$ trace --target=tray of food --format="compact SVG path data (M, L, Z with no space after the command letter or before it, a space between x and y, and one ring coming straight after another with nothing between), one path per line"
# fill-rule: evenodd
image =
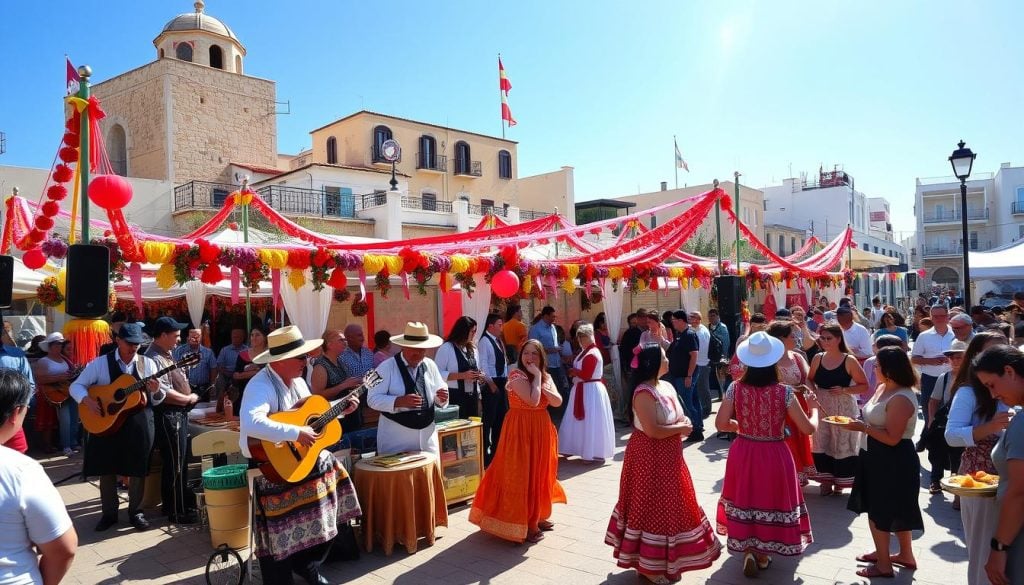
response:
M964 475L954 475L948 478L943 478L940 482L942 489L959 496L968 497L994 497L998 488L999 476L990 474L983 471L979 471L972 474Z
M845 425L850 423L856 420L856 419L850 417L839 415L835 415L831 416L823 417L822 421L830 424L841 425Z

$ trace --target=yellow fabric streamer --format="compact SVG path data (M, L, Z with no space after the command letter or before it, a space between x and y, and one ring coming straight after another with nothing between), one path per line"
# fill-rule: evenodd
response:
M457 254L451 256L451 273L465 273L469 268L469 261L466 256Z
M643 279L637 279L636 282L636 286L637 290L641 292L647 290L648 286L647 281Z
M272 249L260 249L259 252L261 261L273 270L279 270L283 268L287 265L288 257L288 253L286 250Z
M531 294L533 285L533 279L528 277L523 279L522 284L522 288L523 292L527 295Z
M76 111L80 113L85 110L88 106L88 101L84 99L80 98L76 96L66 96L65 101L72 105L76 110Z
M289 284L297 291L306 283L306 279L302 270L294 270L294 269L289 272L288 279Z
M175 268L173 264L162 264L155 273L155 281L158 287L163 290L167 290L176 285Z
M81 160L75 167L73 181L72 202L69 237L69 244L75 244L77 240L76 225L77 224L80 187L80 172Z
M562 283L561 288L567 292L568 294L572 294L576 292L577 287L575 279L565 279Z
M385 266L385 262L382 256L371 254L364 254L363 259L363 263L364 271L369 275L375 275L381 271Z
M404 261L401 257L393 255L384 255L383 258L390 274L396 275L402 272Z
M152 241L145 241L142 246L145 258L148 263L155 264L164 264L171 260L175 247L172 243Z

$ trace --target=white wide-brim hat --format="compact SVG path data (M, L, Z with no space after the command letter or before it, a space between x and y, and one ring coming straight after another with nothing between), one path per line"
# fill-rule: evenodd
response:
M430 334L426 324L418 322L407 322L404 333L400 335L395 335L390 338L391 342L401 347L420 349L429 349L439 347L443 342L442 338L436 335Z
M265 364L300 356L308 353L322 346L322 339L305 341L301 331L297 326L292 325L274 330L267 337L267 350L253 357L252 362L256 364Z
M738 346L736 352L738 358L741 363L749 367L767 367L775 365L781 358L785 351L784 343L764 332L756 332L751 335Z
M53 332L48 335L43 341L39 342L38 346L42 351L47 352L49 351L49 347L51 343L58 343L62 344L66 342L65 338L61 332Z

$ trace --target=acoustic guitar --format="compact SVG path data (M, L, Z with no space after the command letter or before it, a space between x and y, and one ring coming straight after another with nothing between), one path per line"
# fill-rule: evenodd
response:
M69 370L70 377L66 380L49 384L40 384L40 390L46 400L55 407L61 406L70 396L69 388L73 381L81 372L83 368L76 367Z
M152 375L139 380L128 374L123 374L107 385L96 385L88 389L88 396L99 401L101 412L98 416L84 403L78 404L81 423L90 434L104 436L116 433L128 417L144 407L143 395L148 381L154 380L176 369L200 363L200 354L190 353L171 365L164 368Z
M350 399L379 384L383 380L375 370L370 370L363 378L363 382L331 406L327 399L318 395L311 395L299 403L295 409L269 414L268 418L276 422L299 426L311 426L317 433L317 438L311 446L307 447L297 442L286 441L274 442L250 437L247 442L252 459L259 463L259 467L264 476L276 483L297 483L309 475L322 450L335 444L341 439L342 429L339 420Z

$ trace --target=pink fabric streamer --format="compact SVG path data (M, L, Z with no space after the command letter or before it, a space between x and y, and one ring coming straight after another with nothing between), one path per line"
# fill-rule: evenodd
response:
M129 276L131 284L134 301L137 313L140 318L143 305L142 286L142 274L141 265L138 263L132 263L129 267Z
M237 304L239 300L240 272L238 266L232 266L230 273L230 279L231 289L230 291L232 304Z

